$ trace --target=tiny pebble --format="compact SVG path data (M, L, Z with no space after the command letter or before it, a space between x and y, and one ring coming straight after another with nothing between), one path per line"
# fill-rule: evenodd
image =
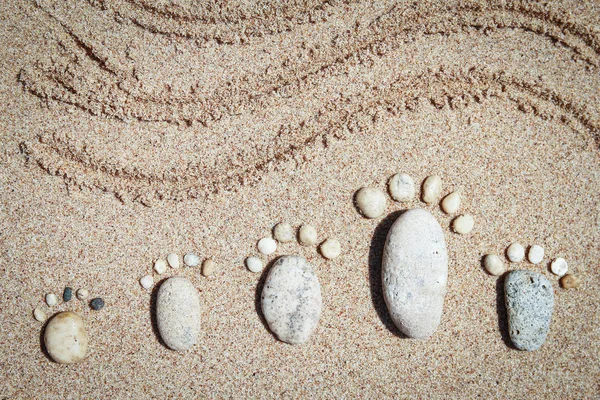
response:
M442 182L440 177L436 176L428 176L424 181L422 187L422 200L426 203L430 204L435 202L438 200L441 193L442 186Z
M568 271L568 265L565 259L560 257L555 259L554 259L551 264L551 272L556 275L560 277L564 276Z
M387 201L385 193L379 189L375 188L363 187L355 194L355 203L360 212L367 218L376 218L382 215L387 206Z
M461 200L459 192L455 191L442 198L441 206L442 210L447 214L453 214L457 212L460 206Z
M45 300L48 306L52 307L58 303L58 299L56 295L52 293L49 293L45 295Z
M293 241L294 237L293 227L288 223L283 223L283 222L276 225L273 231L274 238L281 243L285 243Z
M89 294L88 290L81 288L77 290L76 294L78 299L83 300L88 299L86 298L90 295Z
M154 271L159 274L161 274L165 273L167 268L167 264L165 260L161 259L159 259L154 262Z
M506 254L509 261L514 262L519 262L523 260L525 256L525 250L523 246L521 244L517 243L512 243L508 248Z
M259 240L257 244L257 249L258 247L259 252L265 255L269 255L275 252L277 248L277 243L274 239L266 237Z
M404 202L412 200L415 194L415 188L413 179L409 175L405 174L396 174L392 176L388 182L388 189L390 194L395 201Z
M299 228L298 239L300 244L304 246L308 246L316 244L318 239L317 232L313 226L309 225L303 225Z
M195 267L199 265L200 263L200 258L196 255L192 253L187 253L184 257L184 264L190 267Z
M571 274L567 274L560 279L561 286L566 289L576 288L580 286L581 282L579 278L576 276Z
M534 264L538 264L543 260L544 254L544 248L538 245L534 245L530 247L528 254L528 258L530 262Z
M493 254L489 254L484 257L484 266L488 273L495 276L501 275L505 271L505 267L500 257Z
M144 289L148 289L152 287L154 283L153 278L151 275L146 275L140 279L140 283L141 285Z
M63 292L63 301L67 302L71 300L72 298L73 293L72 288L66 286Z
M38 321L40 322L44 322L46 319L46 315L43 310L39 308L35 308L33 311L34 318Z
M90 303L90 307L94 310L99 310L103 308L105 304L104 300L101 298L94 298Z
M216 267L216 263L211 259L207 259L203 262L202 271L202 275L207 277L215 273Z
M328 259L333 259L337 257L341 254L341 247L340 242L336 239L329 238L322 243L320 247L320 251L323 256Z
M452 226L455 232L461 234L466 234L472 231L474 224L474 220L472 216L467 214L468 215L462 215L454 219Z
M252 272L256 273L261 271L263 268L263 263L259 258L251 256L251 257L246 258L246 265L248 269Z
M174 253L172 253L167 256L167 261L170 266L174 269L176 269L180 267L180 263L178 255Z

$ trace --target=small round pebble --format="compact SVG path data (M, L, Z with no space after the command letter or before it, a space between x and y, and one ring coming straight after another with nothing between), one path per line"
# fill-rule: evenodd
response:
M564 276L568 271L568 265L565 259L560 257L553 260L550 267L552 273L560 277Z
M81 288L77 290L76 294L78 299L83 300L87 299L89 295L89 294L88 290Z
M387 206L387 198L382 190L375 188L363 187L355 194L355 203L360 212L367 218L377 218L383 214Z
M303 225L299 228L298 237L299 243L304 246L308 246L316 244L318 239L317 231L313 226L309 225Z
M91 300L90 305L90 306L92 309L97 311L103 308L105 304L104 300L101 298L95 298Z
M525 255L525 250L523 246L521 244L517 243L512 243L507 249L506 255L509 260L510 261L516 263L516 262L520 262L524 259Z
M447 214L453 214L457 212L460 206L461 200L459 192L455 191L442 198L441 206L442 210Z
M415 194L415 188L413 179L407 174L400 173L392 176L388 182L388 189L391 196L395 201L404 202L409 201L413 199Z
M424 181L422 187L422 199L424 202L429 204L438 201L441 193L442 185L442 181L440 177L436 176L428 176Z
M70 301L71 300L73 295L73 291L72 288L66 286L63 292L63 301L66 302Z
M199 265L200 263L200 258L196 255L192 253L187 253L184 257L183 262L184 260L184 264L190 267L195 267Z
M538 245L534 245L532 246L531 246L528 252L528 259L531 263L536 264L538 264L543 260L544 256L544 248Z
M170 266L174 269L178 269L180 267L180 263L178 255L174 253L172 253L167 256L167 261Z
M159 274L161 274L165 273L167 268L167 264L165 260L161 259L159 259L154 262L154 271Z
M52 293L49 293L45 295L45 300L47 305L51 307L57 304L58 303L58 299L56 295Z
M259 258L251 256L251 257L246 258L245 262L248 269L252 272L256 273L262 271L263 267L263 263Z
M462 215L454 219L452 226L455 232L461 234L466 234L472 231L474 224L474 219L471 215L465 214L467 215Z
M213 275L216 269L216 263L211 259L207 259L203 262L202 269L202 275L207 277Z
M40 322L44 322L46 319L46 315L43 310L39 308L35 308L33 311L34 318L38 321Z
M333 259L337 257L341 254L341 244L337 239L329 238L323 242L320 247L320 251L323 256L328 259Z
M140 283L141 285L144 289L148 289L152 287L154 283L153 278L151 275L146 275L140 279Z
M265 255L269 255L275 252L277 248L277 243L274 239L266 237L261 239L257 242L257 247L260 253Z
M285 243L293 241L294 237L294 232L292 226L288 223L282 223L284 222L278 224L274 227L273 232L274 237L277 241L281 243Z
M561 286L566 289L577 288L579 287L581 283L580 279L576 276L571 274L567 274L560 279Z
M505 270L504 264L499 256L493 254L489 254L484 257L484 266L487 272L492 275L497 276L501 275Z

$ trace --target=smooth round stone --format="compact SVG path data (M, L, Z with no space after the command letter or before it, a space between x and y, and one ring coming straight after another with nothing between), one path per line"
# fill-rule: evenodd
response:
M560 257L553 260L550 267L552 273L560 277L564 276L568 271L568 265L565 259Z
M185 351L195 344L200 331L200 303L198 294L196 289L188 279L181 277L173 277L166 280L160 287L158 291L156 303L156 319L159 333L164 343L171 349L178 351Z
M154 271L158 274L162 274L166 272L167 268L167 264L165 260L159 259L154 262Z
M413 199L415 195L415 189L414 180L407 174L400 173L394 175L389 179L388 184L388 189L391 196L395 201L401 202L405 202L409 201Z
M73 291L72 288L66 286L63 292L63 301L66 302L70 301L71 300L73 295Z
M442 185L442 181L440 177L436 176L428 176L424 181L422 187L422 199L424 202L429 204L438 201L441 194Z
M52 293L49 293L45 295L45 301L47 305L51 307L57 304L58 303L58 299L56 295Z
M195 267L199 265L200 263L200 258L196 255L192 253L187 253L184 257L184 264L188 266L189 267Z
M499 256L493 254L489 254L484 257L484 266L487 272L492 275L498 276L505 272L505 267L503 262Z
M566 289L577 288L580 286L581 282L580 278L574 275L570 274L567 274L561 278L560 281L562 287Z
M247 258L246 258L245 262L247 267L251 272L256 273L262 271L263 267L263 262L259 258L252 256Z
M525 250L523 246L521 244L517 243L512 243L507 249L506 254L509 261L514 262L520 262L524 259L525 255Z
M95 298L90 301L90 306L92 309L93 310L98 311L104 307L105 305L105 303L103 299L101 298Z
M448 256L443 231L436 219L429 211L422 209L413 209L403 213L393 224L389 231L383 252L382 267L382 281L384 298L392 320L402 333L411 338L425 338L431 336L436 330L441 320L448 275Z
M317 231L313 226L309 225L303 225L299 228L298 237L299 243L304 246L308 246L316 244L318 239Z
M267 277L262 291L261 302L262 311L269 328L281 341L292 344L300 344L306 342L315 330L320 318L322 306L322 302L320 285L317 277L304 257L290 255L279 258L270 270Z
M277 248L277 243L274 239L266 237L259 240L257 244L258 251L262 254L267 255L269 255L275 252Z
M504 286L505 294L505 300L508 317L509 335L516 348L521 350L532 351L541 347L545 341L549 330L553 311L554 297L552 285L549 280L539 273L531 271L517 270L509 273L506 278Z
M174 269L178 269L180 267L180 263L178 255L174 253L172 253L167 256L167 261L170 266Z
M81 288L77 290L76 295L79 300L84 300L88 298L89 296L89 291L86 289Z
M375 188L363 187L355 194L355 203L360 212L367 218L377 218L383 214L387 206L387 198L382 190Z
M46 315L43 310L39 308L35 308L33 311L34 318L38 321L40 322L44 322L46 319Z
M88 336L85 329L83 320L78 314L69 311L56 314L50 321L46 327L44 335L44 341L47 352L54 361L61 364L69 364L76 363L84 359L87 353L88 341Z
M465 214L467 215L462 215L454 219L452 226L454 231L455 232L461 234L467 234L471 232L474 226L474 219L471 215Z
M337 257L341 254L341 244L337 239L329 238L324 242L320 245L320 251L323 256L328 259L333 259Z
M538 264L543 260L544 256L544 248L538 245L534 245L530 247L528 254L528 259L531 263L536 264Z
M277 241L281 243L285 243L290 242L294 240L294 232L292 226L288 223L282 223L284 222L278 224L274 227L273 232L274 237Z
M152 287L154 285L154 281L152 276L150 275L146 275L140 279L140 284L144 289L148 289Z
M211 259L207 259L203 262L202 269L202 275L206 277L213 275L216 270L216 263Z
M460 207L461 201L459 192L455 191L442 198L441 207L443 211L447 214L453 214L457 212Z

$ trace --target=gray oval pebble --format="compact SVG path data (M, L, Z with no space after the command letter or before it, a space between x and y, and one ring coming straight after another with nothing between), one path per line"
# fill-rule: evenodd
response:
M509 272L506 278L504 286L510 338L517 349L531 351L541 347L545 341L549 330L553 311L554 295L551 282L540 273L522 270Z
M448 258L443 231L436 219L429 211L422 209L413 209L403 213L390 228L383 252L382 267L382 281L384 298L391 317L402 333L411 338L425 338L431 336L436 330L441 320L448 275Z
M321 314L322 302L320 285L317 277L304 257L290 255L280 257L274 264L268 274L262 291L261 304L263 314L271 331L282 341L292 344L300 344L307 341L316 328Z
M156 317L158 329L160 335L166 345L173 350L182 351L186 350L196 343L198 335L200 331L200 303L197 291L193 285L188 279L181 277L173 277L166 280L160 287L158 291L156 305Z

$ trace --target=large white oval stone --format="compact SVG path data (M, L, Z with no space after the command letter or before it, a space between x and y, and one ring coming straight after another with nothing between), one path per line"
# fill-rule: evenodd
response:
M282 341L292 344L300 344L307 341L316 328L319 320L322 308L322 301L319 280L304 257L290 255L279 258L270 269L263 288L261 304L263 314L271 331Z
M61 312L55 315L50 321L46 327L44 334L44 341L46 349L53 360L61 364L69 364L76 363L84 359L87 352L88 342L88 338L82 318L77 313L70 312Z
M156 310L156 316L158 328L161 337L166 345L173 350L182 351L186 350L196 343L198 335L200 331L200 303L196 288L193 285L188 279L181 277L173 277L166 280L160 287L157 295Z
M436 219L429 211L422 209L413 209L405 212L395 221L389 231L384 248L382 263L382 282L384 298L392 319L401 332L410 338L425 338L430 336L436 331L441 319L446 291L448 271L448 258L443 231Z

